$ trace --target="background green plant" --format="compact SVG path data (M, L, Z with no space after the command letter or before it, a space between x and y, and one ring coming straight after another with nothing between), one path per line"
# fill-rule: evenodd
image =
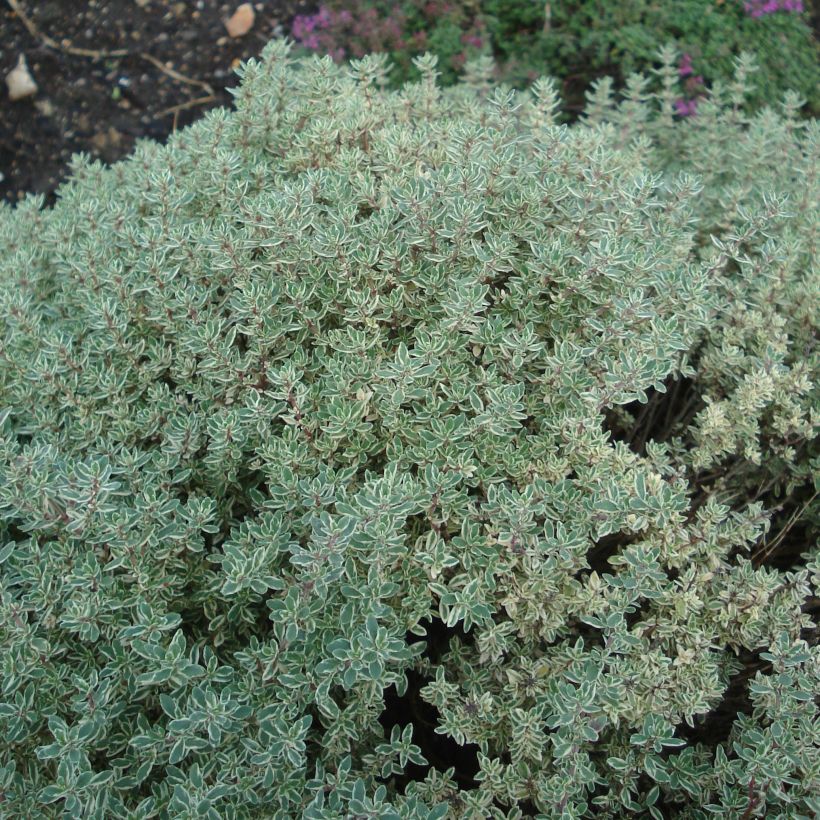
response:
M680 51L691 55L695 72L711 85L717 80L725 82L731 79L735 59L744 51L753 55L760 69L747 103L757 107L780 99L786 90L796 90L816 113L820 104L817 45L805 15L782 12L755 18L746 13L740 0L684 0L670 3L651 0L591 0L551 2L548 29L544 30L544 9L541 3L507 3L502 0L484 0L482 7L494 47L505 64L507 79L519 83L543 73L565 80L565 92L574 97L599 75L611 75L622 86L629 74L653 68L659 46L672 41Z
M493 55L499 66L496 78L520 87L545 74L561 80L566 112L577 113L583 107L584 93L595 79L610 75L620 88L632 72L648 71L656 66L657 48L670 42L692 57L695 74L702 76L707 84L731 79L734 61L742 51L753 54L760 68L746 101L755 108L781 98L786 90L795 90L807 101L809 110L816 113L820 106L818 48L806 15L782 11L757 18L748 15L741 0L680 0L674 3L651 0L562 0L546 3L529 0L479 0L469 3L452 3L445 0L411 0L400 5L358 0L354 4L332 0L324 5L336 21L323 30L318 47L321 52L361 56L351 44L351 26L338 24L338 13L349 12L359 29L369 31L368 51L388 51L394 64L392 78L397 84L416 78L410 58L427 49L438 55L442 81L451 84L477 49ZM379 36L379 23L395 17L404 36Z
M578 125L560 127L557 85L541 79L525 94L492 87L493 66L483 59L466 66L467 82L442 91L432 56L416 60L421 81L388 92L385 58L370 56L346 68L324 58L295 62L288 46L277 41L242 69L235 112L215 111L162 146L143 142L132 158L109 169L79 157L53 211L36 196L0 212L0 528L0 810L8 817L340 818L545 817L811 817L820 807L817 488L818 130L791 95L779 111L744 112L748 59L728 88L717 84L692 118L676 119L679 55L666 49L654 78L631 77L621 97L599 82ZM454 763L435 759L441 743L449 743Z

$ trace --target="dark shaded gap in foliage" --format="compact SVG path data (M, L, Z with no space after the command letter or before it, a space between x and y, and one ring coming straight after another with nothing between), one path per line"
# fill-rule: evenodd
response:
M637 534L617 532L602 537L595 542L593 547L587 552L586 559L590 570L597 572L599 575L605 572L612 572L613 568L609 563L610 558L617 554L620 550L637 541ZM586 574L586 569L575 577L579 579L582 574Z
M764 539L760 540L753 551L753 562L755 566L763 565L782 571L795 571L806 565L806 554L814 543L818 534L812 524L812 516L817 517L820 512L820 500L808 483L794 493L772 516L770 528Z
M650 387L646 392L649 400L644 404L636 401L609 409L605 412L604 429L609 431L612 440L624 442L632 451L641 456L646 455L646 446L649 441L665 442L675 432L687 426L705 404L692 379L680 376L669 376L664 381L665 393Z
M462 644L471 646L474 642L474 633L465 631L460 623L453 627L447 627L439 617L421 619L420 625L424 627L427 633L426 638L421 638L408 632L406 636L408 643L415 643L421 641L426 641L426 648L422 657L429 659L432 664L439 663L444 655L449 649L450 640L454 637L458 638Z
M651 607L651 601L647 599L643 599L637 606L633 606L631 612L627 612L624 619L627 629L630 633L636 627L649 612ZM643 636L648 638L655 631L656 625L650 622L643 622L644 627Z
M430 765L423 767L409 762L402 775L392 778L399 792L403 793L408 783L423 780L431 767L443 773L450 767L455 767L454 778L461 788L470 789L478 787L475 776L479 770L477 743L461 745L451 738L434 733L439 723L439 712L435 707L422 699L419 691L433 679L409 669L406 673L408 682L407 690L403 696L398 695L394 684L384 691L385 708L378 719L388 738L394 726L404 727L411 723L413 727L413 742L419 747ZM408 643L426 642L426 647L423 656L435 665L447 651L451 638L458 637L462 643L471 644L473 640L470 634L465 632L460 624L455 627L447 627L438 617L421 621L427 632L427 638L421 638L408 632L406 636Z
M764 670L771 665L760 659L760 651L750 652L742 649L739 659L743 667L741 671L731 676L728 685L720 702L706 714L696 717L694 728L683 722L678 727L678 734L691 745L702 744L710 749L727 742L738 714L751 715L752 707L748 684L758 671Z

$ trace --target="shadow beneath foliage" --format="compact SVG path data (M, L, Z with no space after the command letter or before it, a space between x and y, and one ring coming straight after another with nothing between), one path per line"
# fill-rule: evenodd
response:
M753 563L756 567L764 565L782 572L794 572L806 566L808 549L817 541L816 520L812 521L813 505L820 504L812 486L807 483L795 490L785 503L780 505L772 517L770 527L765 539L761 539L753 552ZM766 505L765 496L762 502Z
M739 714L749 715L752 711L752 704L749 694L749 682L757 672L771 666L760 658L760 651L752 653L742 649L739 659L744 668L731 677L723 696L719 703L707 713L695 718L695 725L691 727L683 722L678 727L677 734L691 745L700 744L712 749L727 742L732 728Z
M405 695L399 696L394 685L384 691L385 708L379 720L388 738L394 725L403 728L409 724L413 725L413 742L417 745L430 765L424 766L408 763L401 775L393 776L393 782L399 792L403 794L409 782L424 780L431 767L443 773L450 767L455 767L454 779L462 789L472 789L478 786L475 776L479 769L477 753L479 748L476 744L461 745L448 736L436 734L435 729L439 725L440 715L436 708L422 699L419 691L433 679L410 669L407 673L408 684ZM421 622L429 634L424 639L410 633L406 634L408 643L425 641L427 645L423 656L435 666L447 651L451 637L458 637L463 643L472 644L472 637L459 626L452 628L446 627L440 619L425 620Z
M645 404L635 401L628 404L608 409L605 414L604 429L610 432L612 440L624 442L635 453L642 456L646 455L646 444L651 441L663 442L686 427L705 404L694 381L686 377L669 376L664 382L665 392L651 388L646 391L649 400Z
M603 536L597 540L587 553L586 558L590 570L602 575L604 573L615 573L609 561L612 557L631 544L635 543L639 539L639 534L620 531ZM587 574L587 570L583 570L574 576L578 579Z

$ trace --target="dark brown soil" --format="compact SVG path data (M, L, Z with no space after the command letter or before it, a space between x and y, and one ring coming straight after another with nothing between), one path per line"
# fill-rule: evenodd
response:
M256 14L254 26L243 38L230 39L223 23L243 0L185 0L0 0L0 175L0 197L12 203L30 191L51 195L64 176L70 155L81 151L111 163L130 152L136 139L146 137L162 140L172 131L200 117L210 107L232 103L227 89L237 83L233 69L238 62L258 54L270 38L289 33L293 15L315 7L316 3L303 0L268 0L253 2ZM36 95L11 103L8 98L4 78L23 53L39 89ZM102 56L83 56L71 53L72 48L100 52ZM104 56L110 51L127 50L125 56ZM12 9L16 5L27 19L29 26Z

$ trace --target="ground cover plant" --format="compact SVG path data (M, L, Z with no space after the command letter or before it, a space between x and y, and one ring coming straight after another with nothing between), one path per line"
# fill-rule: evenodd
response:
M793 95L751 116L743 111L751 64L741 59L734 82L705 92L695 118L678 116L680 54L666 50L656 77L632 77L617 100L608 80L596 84L581 122L561 127L555 82L539 79L526 94L492 86L488 60L467 64L464 82L445 91L436 84L435 57L418 58L419 82L385 92L386 60L373 55L344 67L327 58L295 61L289 45L277 41L244 67L234 113L217 109L161 146L147 142L111 169L79 157L52 210L38 196L0 210L0 529L0 812L9 817L239 818L812 817L820 808L817 492L818 129Z
M497 62L496 78L520 87L545 74L561 80L565 114L574 116L582 109L586 90L594 80L608 75L621 87L631 73L654 69L659 46L673 41L686 58L681 68L691 68L687 100L698 86L731 81L734 60L743 52L754 54L760 70L745 103L757 108L793 89L806 99L808 112L820 110L818 49L801 0L689 0L661 3L644 0L561 0L547 3L524 0L484 0L458 4L443 0L408 0L401 4L369 0L327 0L315 13L297 15L291 30L296 42L307 49L332 55L337 61L379 50L391 54L393 80L398 83L416 77L411 58L427 49L438 55L443 82L454 83L467 61L480 53L490 53Z
M549 17L541 23L525 17L534 5L526 2L509 4L503 0L484 0L491 41L497 45L498 59L507 62L509 79L522 81L533 73L554 75L564 80L565 90L585 89L593 79L607 74L621 86L633 71L648 71L654 66L658 47L670 41L691 58L692 77L699 76L705 85L732 80L734 61L742 51L753 54L760 69L745 103L756 108L779 99L786 90L796 90L807 100L809 112L820 111L818 49L803 4L797 0L753 0L686 0L670 3L658 3L647 0L565 0L549 3Z

